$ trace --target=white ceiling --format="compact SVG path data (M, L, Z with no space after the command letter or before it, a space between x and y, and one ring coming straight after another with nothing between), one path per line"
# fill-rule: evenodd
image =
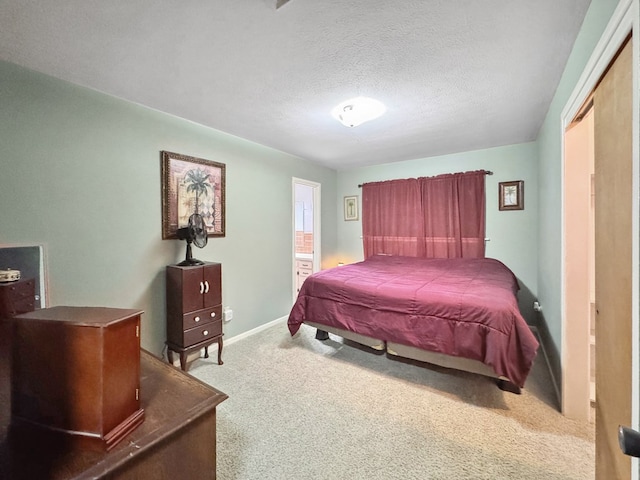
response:
M58 0L0 0L0 58L59 78L163 111L340 170L354 167L419 158L535 140L545 116L590 0L292 0L276 10L276 0ZM379 119L350 130L331 117L330 111L338 102L360 95L375 97L385 103L389 111Z

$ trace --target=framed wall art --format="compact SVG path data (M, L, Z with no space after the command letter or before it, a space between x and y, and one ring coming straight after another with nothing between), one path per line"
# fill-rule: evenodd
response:
M506 210L524 210L524 181L519 181L499 182L499 210L503 211Z
M188 225L189 216L194 213L198 213L203 217L209 237L216 236L225 237L225 164L217 162L166 151L161 151L162 186L162 239L177 239L177 230Z
M359 216L358 211L358 196L344 196L344 220L349 221L358 220Z

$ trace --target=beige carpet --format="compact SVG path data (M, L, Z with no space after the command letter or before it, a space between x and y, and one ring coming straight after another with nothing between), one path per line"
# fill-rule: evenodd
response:
M570 421L558 412L548 373L540 354L521 396L500 391L490 378L422 364L399 361L332 336L329 341L319 342L313 338L315 330L305 325L293 339L282 322L255 335L225 346L223 353L224 366L218 366L214 358L196 360L190 368L191 374L228 394L230 398L218 407L218 478L222 480L278 479L488 479L586 480L594 477L594 425Z

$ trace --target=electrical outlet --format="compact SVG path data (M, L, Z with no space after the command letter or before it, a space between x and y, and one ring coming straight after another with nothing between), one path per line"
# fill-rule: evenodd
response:
M227 322L231 321L233 317L233 311L231 308L227 307L225 307L223 313L224 321Z

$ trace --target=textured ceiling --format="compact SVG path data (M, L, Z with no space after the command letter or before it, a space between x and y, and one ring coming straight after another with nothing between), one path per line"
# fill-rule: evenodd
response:
M589 0L350 0L291 0L276 10L277 0L64 0L53 2L38 0L0 0L0 58L59 78L147 106L337 169L405 160L535 140L589 4ZM350 129L333 120L329 112L338 102L360 95L375 97L386 104L388 112L378 120Z

